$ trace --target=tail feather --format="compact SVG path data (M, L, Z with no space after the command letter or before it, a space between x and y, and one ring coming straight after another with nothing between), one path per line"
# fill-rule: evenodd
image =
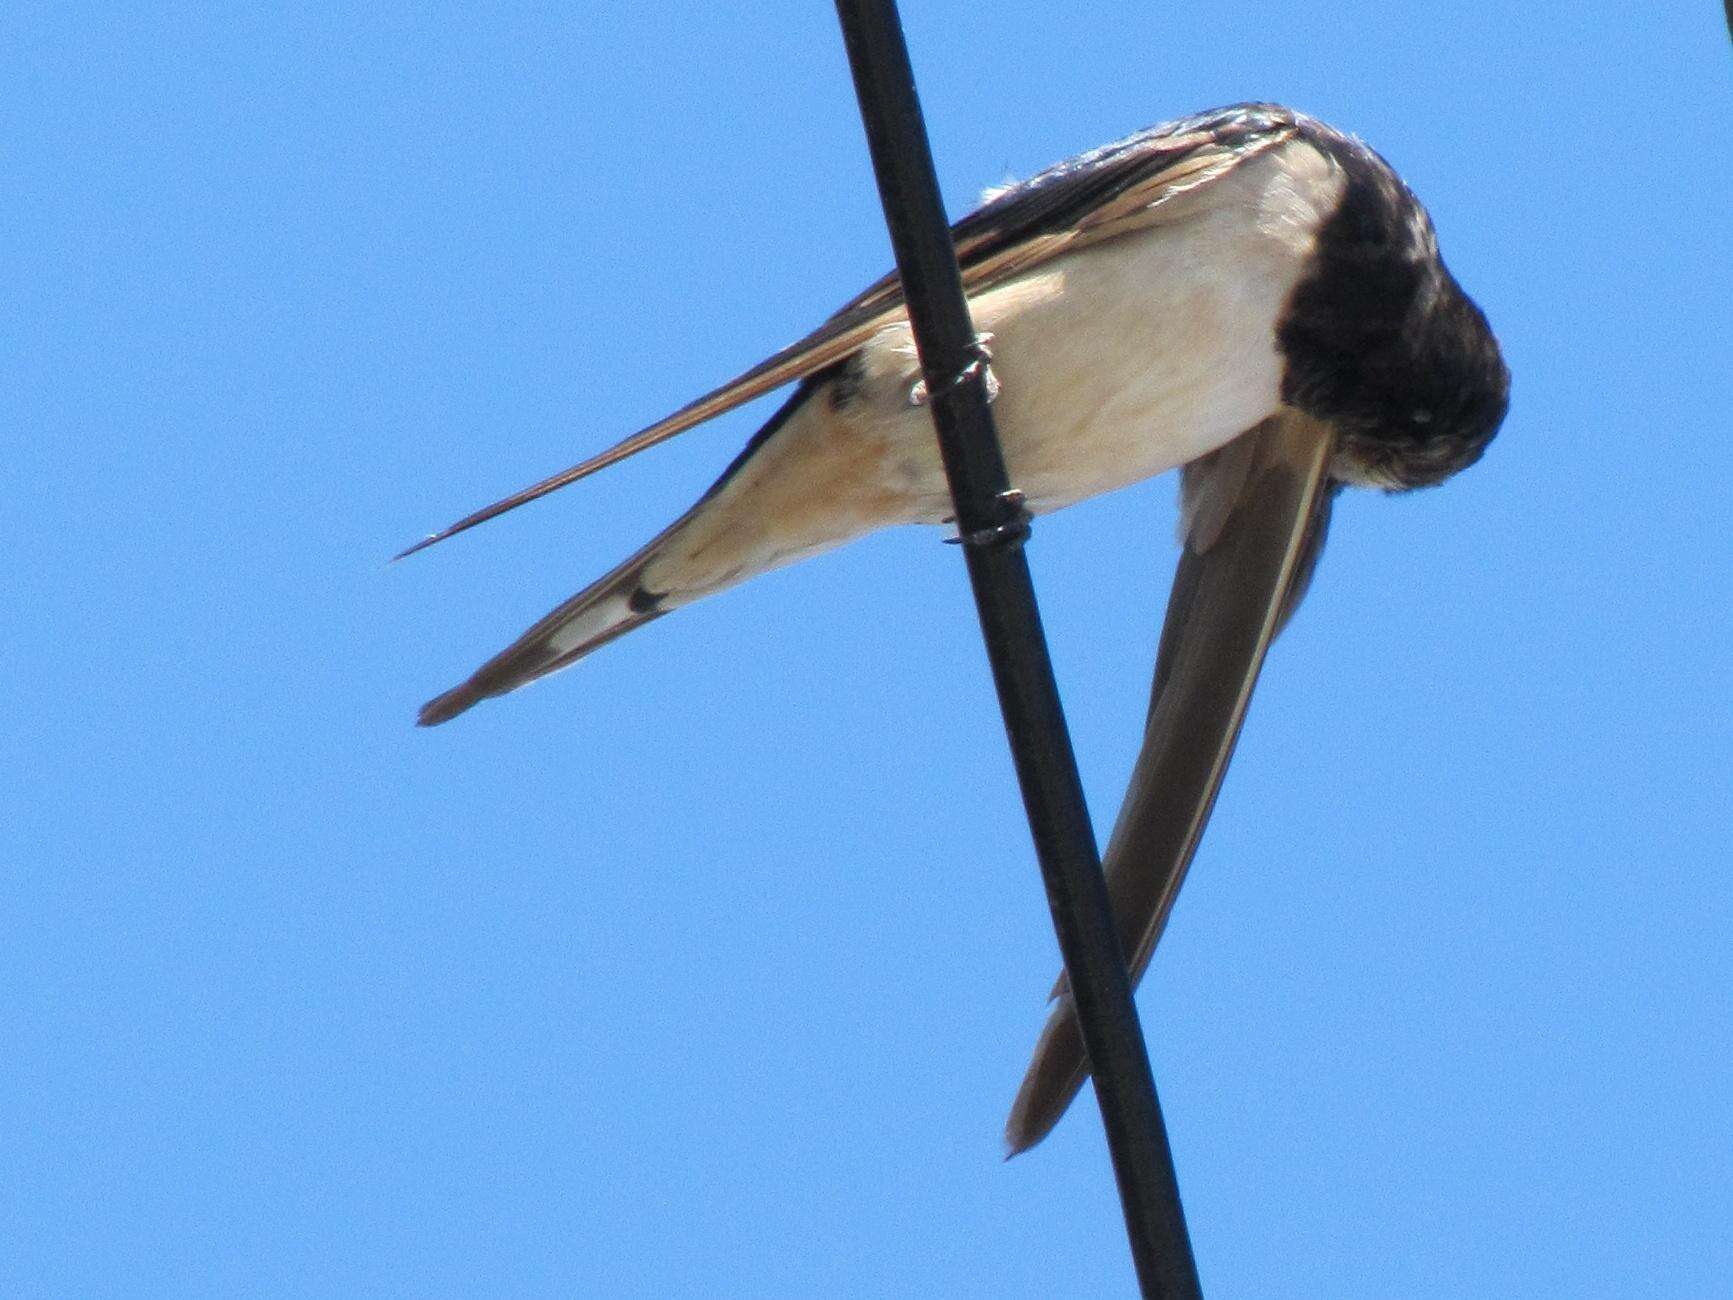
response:
M419 726L434 726L449 720L484 699L501 695L573 664L597 648L678 607L724 589L754 575L837 544L872 525L847 511L814 506L813 483L823 483L832 466L823 453L827 445L844 458L859 451L859 440L836 439L796 445L792 455L775 451L788 442L774 437L805 411L830 412L830 403L809 401L823 381L808 377L697 503L630 558L549 613L460 685L429 701L419 712Z
M659 617L672 607L662 595L644 588L643 574L668 534L664 534L627 561L547 614L511 645L481 666L468 680L423 704L418 717L419 726L435 726L450 720L482 700L504 694L575 663L595 649Z

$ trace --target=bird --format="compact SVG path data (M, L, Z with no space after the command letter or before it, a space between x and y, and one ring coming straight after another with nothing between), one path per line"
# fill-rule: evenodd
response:
M1479 459L1508 412L1510 375L1487 319L1443 264L1430 215L1390 165L1361 140L1276 103L1240 103L1153 126L997 190L951 229L1011 482L1034 517L1177 468L1180 472L1180 556L1159 643L1142 747L1102 861L1118 934L1134 985L1147 967L1207 823L1268 647L1301 601L1320 558L1337 494L1348 485L1397 492L1439 484ZM421 707L419 725L441 725L477 704L570 666L597 648L686 604L889 525L955 522L900 285L894 272L868 287L803 338L611 448L468 516L401 552L406 556L607 467L770 391L793 383L793 392L696 503L636 553L550 612L464 681ZM1064 974L1004 1131L1011 1155L1041 1142L1068 1108L1090 1071Z

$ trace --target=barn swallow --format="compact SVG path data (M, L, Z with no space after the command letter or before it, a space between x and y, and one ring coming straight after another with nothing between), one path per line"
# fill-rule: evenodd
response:
M1304 594L1324 543L1334 497L1345 484L1399 491L1436 484L1479 459L1507 411L1509 376L1488 323L1441 262L1430 216L1386 162L1361 142L1282 106L1245 103L1158 126L1065 162L995 194L952 230L974 322L990 358L994 415L1013 483L1037 515L1181 466L1181 556L1160 641L1143 746L1103 861L1121 943L1135 983L1148 964L1210 813L1267 649ZM795 391L694 506L630 558L547 615L464 682L425 704L419 722L430 726L572 664L599 646L696 599L890 524L951 522L953 511L896 276L879 280L803 339L608 450L469 516L403 552L418 550L604 468L791 381ZM1078 1093L1089 1068L1064 977L1005 1131L1012 1154L1042 1140Z

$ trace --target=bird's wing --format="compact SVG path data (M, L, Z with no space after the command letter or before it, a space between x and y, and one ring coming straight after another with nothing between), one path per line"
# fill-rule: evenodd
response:
M1186 470L1182 489L1184 542L1159 646L1143 745L1103 861L1118 934L1135 985L1149 961L1210 815L1266 651L1304 592L1325 540L1334 492L1326 473L1334 440L1328 426L1287 409ZM1089 1070L1066 981L1061 976L1057 999L1009 1117L1005 1136L1013 1154L1039 1142L1063 1114Z
M1007 190L951 228L966 291L988 289L1053 258L1160 221L1160 205L1220 178L1248 159L1292 137L1296 128L1293 114L1276 106L1242 105L1158 127L1061 164ZM893 273L877 282L844 306L815 331L714 390L590 458L469 515L400 552L400 559L614 464L790 382L809 376L849 356L881 329L904 316L901 283Z

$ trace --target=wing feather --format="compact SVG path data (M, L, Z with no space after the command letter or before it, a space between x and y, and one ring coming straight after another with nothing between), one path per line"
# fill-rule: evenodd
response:
M1202 835L1232 753L1265 653L1306 583L1322 546L1333 493L1325 477L1334 438L1329 428L1294 411L1284 411L1186 470L1183 492L1186 538L1160 642L1144 742L1103 861L1118 934L1135 985L1147 966ZM1088 1062L1064 976L1054 990L1059 1001L1049 1018L1007 1123L1007 1143L1014 1154L1040 1141L1063 1114L1088 1073Z
M1159 205L1223 176L1244 161L1292 137L1297 127L1292 112L1272 105L1241 105L1158 127L1058 165L1002 193L951 228L966 290L971 293L994 287L1060 255L1140 229L1158 219ZM786 384L811 375L852 354L883 328L904 317L901 284L892 272L851 300L816 330L696 400L595 455L477 511L399 552L400 559L617 463Z

